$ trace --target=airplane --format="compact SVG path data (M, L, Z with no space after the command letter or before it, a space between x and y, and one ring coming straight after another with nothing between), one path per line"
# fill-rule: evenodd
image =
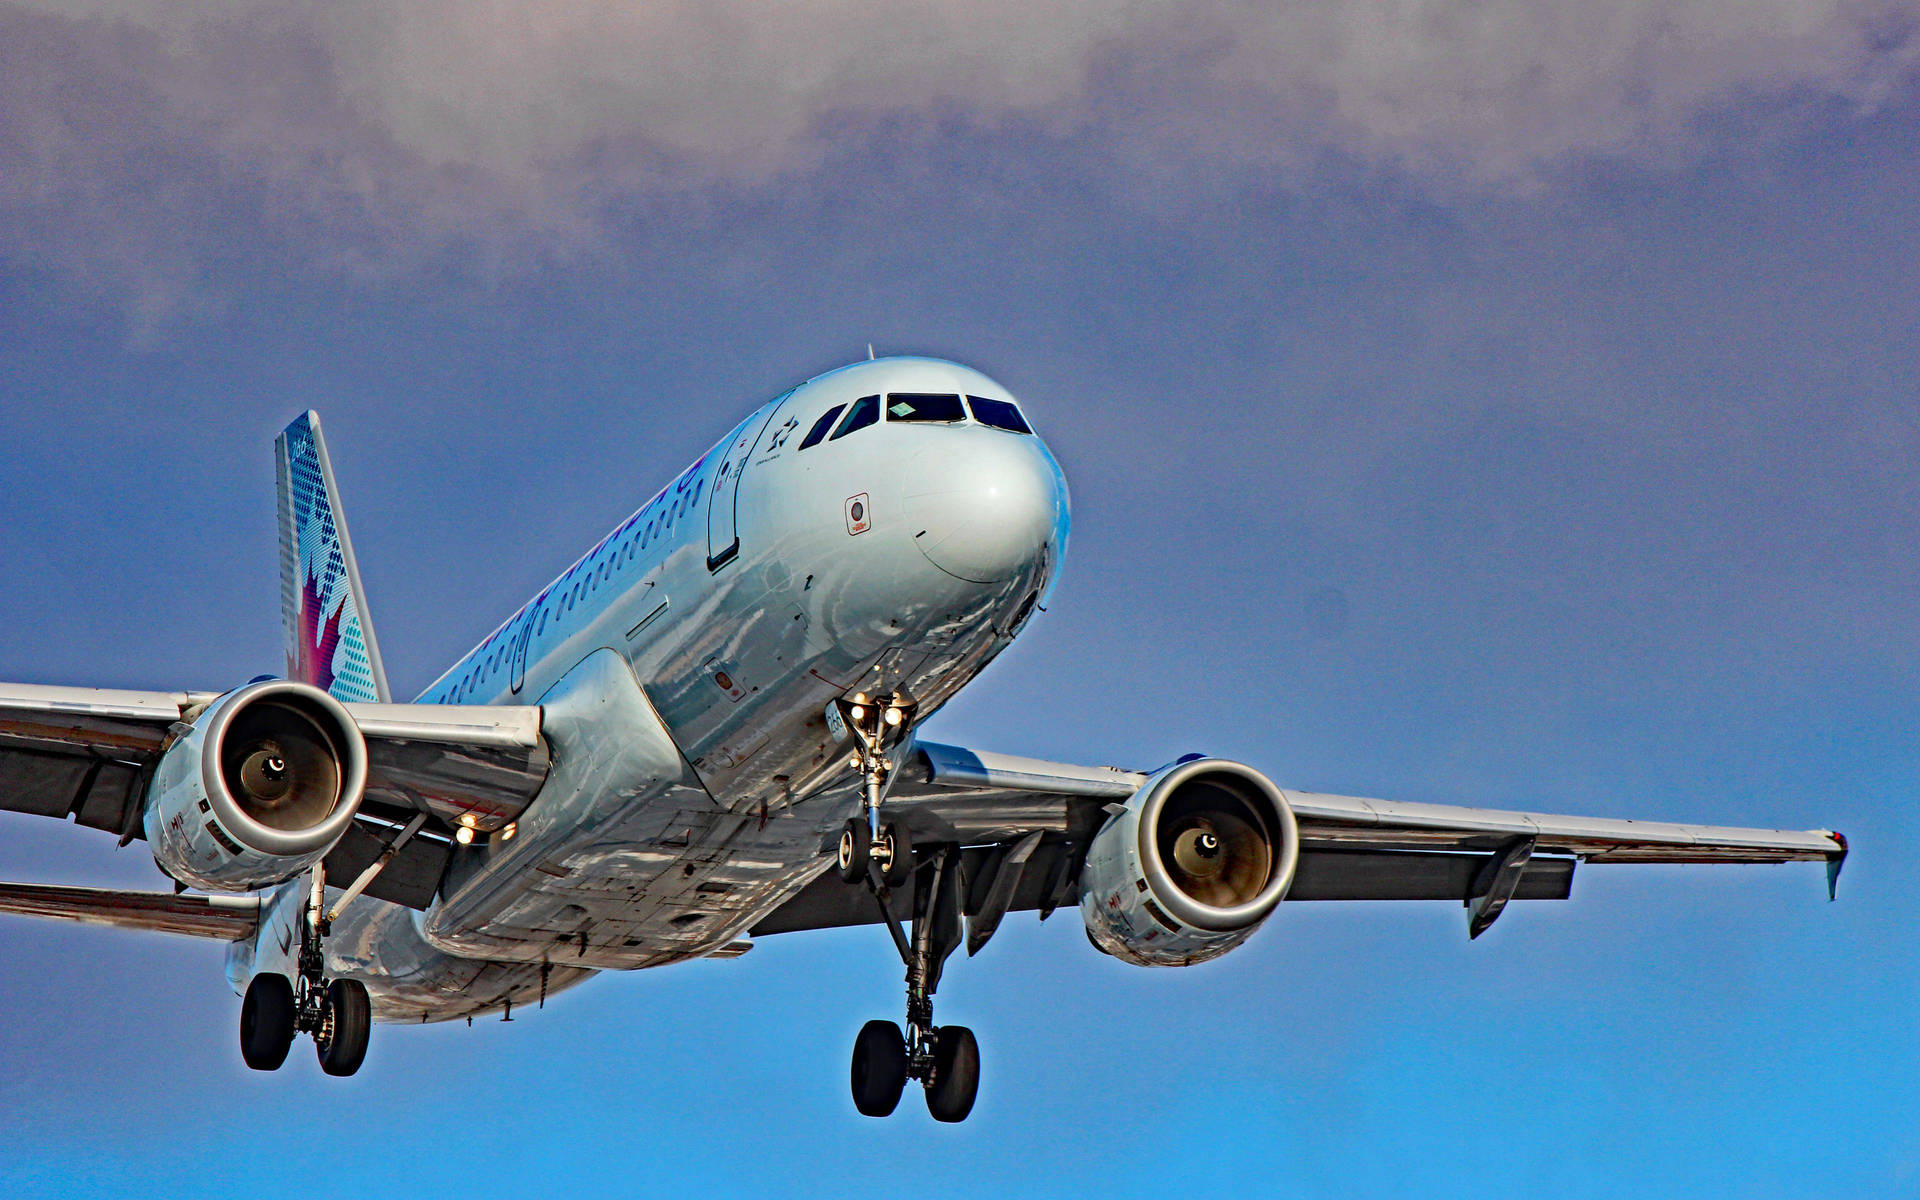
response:
M62 818L148 848L174 892L0 884L0 911L223 941L246 1066L274 1071L306 1033L326 1074L351 1076L365 1060L372 1022L423 1023L506 1014L603 972L746 954L759 938L832 927L881 925L906 968L906 1021L870 1020L855 1038L849 1085L859 1113L885 1117L917 1081L936 1120L964 1120L979 1091L980 1049L970 1029L934 1023L933 996L957 947L979 953L1009 913L1077 908L1094 949L1140 967L1196 965L1238 948L1285 901L1426 899L1460 904L1476 939L1516 900L1568 899L1577 864L1824 861L1830 896L1848 848L1841 835L1585 818L1302 793L1234 759L1186 755L1164 765L1081 766L932 742L920 727L1022 633L1057 581L1070 531L1069 494L1062 470L1008 388L957 362L871 355L768 400L407 703L392 699L317 414L302 414L275 441L286 671L224 691L154 692L0 684L0 810Z

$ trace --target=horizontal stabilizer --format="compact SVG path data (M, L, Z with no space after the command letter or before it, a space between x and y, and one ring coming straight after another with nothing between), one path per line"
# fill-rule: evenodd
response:
M261 899L254 895L204 895L125 891L56 885L0 884L0 913L51 918L119 928L170 933L232 941L251 936L258 925Z

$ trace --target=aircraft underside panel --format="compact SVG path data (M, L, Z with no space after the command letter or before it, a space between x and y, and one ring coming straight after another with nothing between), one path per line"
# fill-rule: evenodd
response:
M790 820L770 830L769 815L756 804L731 811L714 802L688 764L622 658L610 649L589 654L542 698L554 764L545 788L516 823L514 837L493 837L457 851L438 901L420 920L426 942L446 954L498 961L609 969L647 967L727 951L734 939L769 905L799 889L817 868L817 834L796 840Z

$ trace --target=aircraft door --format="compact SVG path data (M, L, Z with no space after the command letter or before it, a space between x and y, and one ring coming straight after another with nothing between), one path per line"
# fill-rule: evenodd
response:
M746 419L731 435L709 489L709 552L707 563L710 572L716 572L737 557L740 547L737 526L737 499L739 483L763 434L786 405L787 395Z
M524 686L530 643L535 631L537 619L547 600L547 596L544 592L535 603L529 608L518 632L511 653L511 673L510 686L513 693L518 694Z

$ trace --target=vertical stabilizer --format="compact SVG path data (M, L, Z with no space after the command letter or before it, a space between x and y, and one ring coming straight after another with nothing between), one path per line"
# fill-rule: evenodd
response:
M318 686L342 701L389 702L390 695L325 446L317 413L309 411L290 423L276 440L282 599L288 678Z

